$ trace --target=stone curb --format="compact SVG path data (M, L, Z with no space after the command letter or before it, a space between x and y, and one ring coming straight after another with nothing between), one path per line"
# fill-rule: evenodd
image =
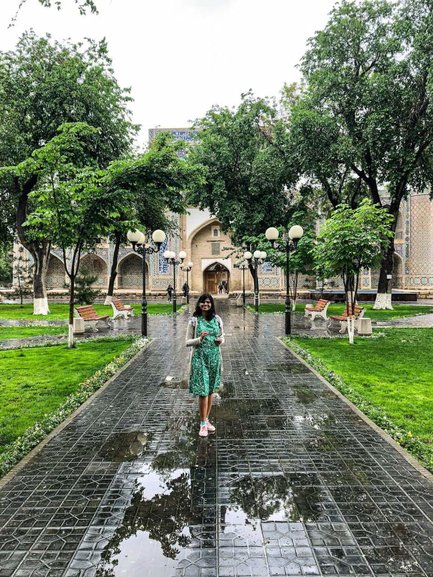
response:
M49 442L53 438L63 430L67 426L92 402L125 370L136 360L138 356L144 352L155 341L152 339L129 360L124 366L120 368L118 372L108 379L100 388L72 413L59 425L54 429L35 447L8 472L4 477L0 479L0 490L4 488Z
M313 374L339 398L359 417L385 441L390 445L411 465L421 474L433 483L433 474L431 473L424 467L407 451L402 447L387 433L377 425L361 411L335 387L324 378L316 369L312 367L301 357L295 352L279 337L275 337L294 357L311 370Z

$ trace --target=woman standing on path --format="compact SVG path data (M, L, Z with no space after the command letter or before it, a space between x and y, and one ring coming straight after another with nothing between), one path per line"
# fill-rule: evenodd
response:
M209 416L212 405L213 394L220 386L222 364L220 347L224 342L223 326L222 319L216 314L213 296L205 293L199 297L195 311L188 324L186 339L186 346L193 347L190 366L189 389L191 393L199 397L200 427L199 436L204 437L208 436L208 432L214 432L215 428L209 421Z

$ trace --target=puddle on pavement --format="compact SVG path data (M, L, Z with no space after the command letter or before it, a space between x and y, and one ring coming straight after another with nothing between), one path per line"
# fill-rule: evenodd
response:
M260 415L278 416L281 412L281 404L279 400L275 398L263 399L239 399L223 398L223 402L217 408L217 421L230 421L243 420L256 417Z
M285 363L271 363L265 366L265 370L271 372L284 372L294 374L305 374L311 371L310 369L304 365L300 363L293 363L287 362Z
M298 401L302 404L307 405L312 403L317 400L316 394L308 387L298 384L294 384L293 389L296 395Z
M303 415L295 415L291 418L295 428L302 430L305 426L307 426L317 430L320 430L328 426L336 423L335 417L331 414L326 413L320 414L311 414L307 413Z
M218 390L218 394L221 398L223 400L234 397L235 391L234 385L232 382L228 381L224 381L220 386Z
M342 435L335 432L324 429L321 429L319 435L306 441L305 444L307 450L318 451L332 451L338 448L340 448L348 444L348 439Z
M181 378L174 376L167 376L165 380L160 383L160 386L163 387L171 389L188 389L189 385L187 378Z
M151 439L151 434L140 431L134 431L130 432L122 432L111 435L101 448L97 455L108 461L119 462L131 461L141 456L145 450L147 445Z
M195 430L191 426L192 417L181 424L187 436L178 435L169 451L156 455L151 464L142 466L140 477L136 481L130 504L127 508L122 522L105 548L95 577L155 577L172 577L179 566L179 562L193 552L190 547L194 538L198 538L202 548L215 548L216 530L215 520L205 512L215 510L216 489L215 472L211 467L215 467L215 451L214 444L210 442L200 443Z
M313 479L309 478L309 485L303 485L299 480L298 476L268 475L257 477L246 476L241 478L232 484L230 488L230 506L223 511L225 525L237 524L256 525L261 521L312 522L318 520L323 512L320 483L317 478Z
M181 556L192 540L192 533L189 527L191 523L191 479L189 469L178 469L160 474L149 468L145 475L138 480L129 506L126 510L122 525L118 527L103 552L95 577L154 577L156 568L158 577L173 577Z

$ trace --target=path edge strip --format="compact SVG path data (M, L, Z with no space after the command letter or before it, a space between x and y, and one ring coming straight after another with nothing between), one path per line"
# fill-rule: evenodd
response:
M280 343L284 347L299 361L304 365L310 369L312 373L340 399L360 418L384 440L390 445L412 466L421 474L433 483L433 474L422 465L405 449L400 445L385 431L381 428L358 408L355 404L346 397L312 366L279 337L275 337Z
M0 479L0 491L29 463L56 435L57 435L66 427L99 396L103 393L108 386L124 371L135 361L140 354L144 353L147 349L155 341L152 338L146 345L136 352L134 356L113 375L85 401L61 423L56 427L37 445L26 455L9 471Z

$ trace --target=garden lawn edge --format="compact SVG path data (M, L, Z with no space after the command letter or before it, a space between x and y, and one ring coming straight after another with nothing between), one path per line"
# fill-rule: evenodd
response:
M320 361L314 360L314 365L310 364L309 360L313 360L310 354L299 345L292 341L289 343L283 339L286 337L275 337L278 341L294 355L296 359L311 370L313 374L335 394L339 398L361 419L371 428L380 435L380 437L390 445L411 465L420 473L430 481L433 482L433 473L428 469L415 457L406 449L399 444L392 436L378 425L342 393L339 389L332 385L320 371L323 368L324 374L332 372L322 367ZM391 425L394 425L382 410L382 415L388 420ZM377 409L373 404L369 403L371 407ZM338 377L340 381L344 382L342 378Z
M139 338L131 343L127 349L115 357L105 366L80 384L75 392L68 396L60 406L51 414L46 416L48 420L57 414L65 410L64 407L68 402L71 397L83 388L88 381L97 378L98 373L102 373L110 371L111 375L98 386L93 392L89 391L89 396L76 408L69 412L64 420L49 431L47 425L36 423L13 442L8 445L6 450L0 458L0 490L22 470L43 448L50 440L58 434L67 426L92 402L135 360L137 356L145 350L154 341L144 338ZM27 437L31 436L33 431L40 426L46 433L42 439L33 443L29 451L21 453L8 461L7 454L17 449L20 445ZM118 364L121 357L126 357L122 364ZM113 362L116 366L109 370ZM102 337L102 340L107 337Z

